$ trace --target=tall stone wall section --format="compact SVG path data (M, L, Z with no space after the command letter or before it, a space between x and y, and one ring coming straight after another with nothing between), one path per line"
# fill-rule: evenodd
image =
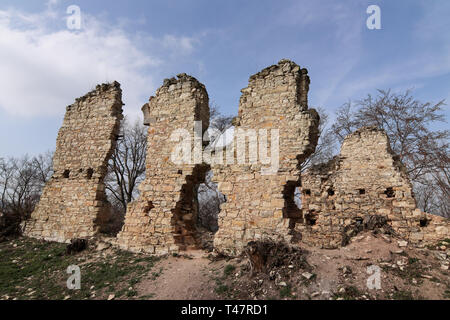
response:
M364 127L346 137L342 145L340 155L325 164L313 166L302 177L301 197L302 209L302 219L294 228L301 233L302 241L309 244L329 248L335 248L340 246L346 238L346 227L359 222L367 214L384 216L397 234L413 243L420 245L432 244L439 240L450 238L450 225L449 220L434 215L423 213L416 205L411 184L408 179L405 168L398 157L394 155L390 147L389 139L384 131L373 127Z
M226 254L236 255L240 253L249 241L260 239L291 240L290 229L290 218L296 218L299 213L295 206L293 198L295 187L300 184L300 172L297 166L309 155L314 152L318 137L318 128L319 116L313 108L309 110L307 97L310 80L307 74L307 70L288 60L281 60L277 65L273 65L250 77L248 87L241 90L241 95L238 116L235 120L235 146L239 144L237 140L246 138L236 134L240 130L251 130L268 129L268 155L271 148L271 129L279 129L279 170L273 174L262 174L261 169L268 167L260 161L254 163L213 165L214 181L218 183L218 188L226 197L226 202L222 204L219 216L219 229L215 236L214 243L215 249Z
M149 125L147 145L148 150L146 161L146 178L139 186L140 198L128 205L124 226L118 236L118 243L121 248L136 252L141 251L159 255L177 252L182 249L193 247L197 245L195 226L197 215L196 191L197 185L203 181L208 167L202 164L176 164L171 160L171 156L177 142L169 140L174 130L185 129L194 137L194 121L202 121L202 132L206 131L209 124L209 104L208 95L204 86L194 78L184 74L179 74L177 79L166 79L155 95L143 108L145 124Z
M53 162L54 173L51 178L46 184L39 202L31 216L24 227L24 234L31 237L60 242L67 242L74 238L84 238L93 236L109 219L109 205L106 199L104 180L107 170L107 163L116 145L122 117L122 93L119 82L99 85L95 89L77 100L67 108L62 127L59 130Z

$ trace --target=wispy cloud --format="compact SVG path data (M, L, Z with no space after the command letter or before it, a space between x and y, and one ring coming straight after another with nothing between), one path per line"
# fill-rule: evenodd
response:
M423 88L425 81L450 73L450 34L442 31L450 29L450 3L422 2L421 18L417 19L408 35L401 35L404 37L410 37L414 50L404 49L400 58L391 58L379 59L373 66L370 73L360 73L342 83L339 92L339 97L344 98L355 97L355 94L364 92L367 93L378 88L382 89L389 88Z
M2 90L0 97L0 108L13 115L25 116L62 114L68 104L72 103L74 99L90 90L98 83L116 80L121 83L124 94L125 112L133 117L140 113L140 107L155 90L160 81L151 75L151 71L163 64L166 55L189 55L194 49L197 40L184 36L167 35L157 38L145 35L164 50L154 54L142 45L142 35L131 35L118 26L83 13L83 29L78 31L63 29L56 30L50 26L52 21L65 18L57 15L55 11L59 1L50 0L41 13L30 14L13 9L0 11L0 86Z
M306 58L313 63L316 73L325 75L326 81L313 79L312 101L318 106L324 106L334 97L347 76L358 64L363 53L363 32L365 24L365 13L355 1L345 2L345 3L329 0L321 1L296 1L282 11L277 22L298 28L299 32L312 33L312 37L306 37L305 43L301 44L300 49L313 45L314 49ZM318 37L323 46L319 48L317 47Z

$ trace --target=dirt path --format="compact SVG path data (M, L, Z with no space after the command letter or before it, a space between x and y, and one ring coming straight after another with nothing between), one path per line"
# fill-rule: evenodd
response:
M147 296L152 299L159 300L167 299L172 300L197 299L216 299L217 297L214 291L213 281L211 275L213 266L211 265L211 261L206 258L207 253L200 251L187 251L186 256L172 257L162 260L156 264L151 273L137 286L137 290L140 296Z
M246 299L362 299L439 299L448 298L450 292L448 272L440 268L436 255L448 257L444 251L435 252L404 246L400 247L397 239L369 233L364 233L354 238L348 246L338 249L331 250L302 246L306 253L306 258L312 269L305 273L302 269L291 271L296 266L284 266L252 276L246 268L246 261L241 259L219 260L212 262L207 258L207 253L202 251L189 251L184 255L176 257L171 256L160 260L140 283L136 285L138 296L142 298L159 300ZM367 270L371 266L377 268L380 278L380 288L372 289L367 286L367 280L374 271ZM225 272L229 267L233 267L232 272Z

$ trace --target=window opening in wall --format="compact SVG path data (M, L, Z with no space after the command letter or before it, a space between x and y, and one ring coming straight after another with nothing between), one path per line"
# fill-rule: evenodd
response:
M87 178L90 179L91 179L93 175L93 171L94 172L92 168L89 168L87 171Z
M421 218L420 221L420 227L426 227L428 225L429 221L427 218Z
M63 177L65 178L69 178L70 174L70 170L65 170L63 173Z
M388 187L384 193L387 195L387 198L393 198L395 196L395 192L392 187Z

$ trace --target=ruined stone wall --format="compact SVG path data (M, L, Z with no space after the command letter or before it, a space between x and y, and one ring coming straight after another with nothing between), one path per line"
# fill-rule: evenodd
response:
M214 245L216 250L231 255L239 254L249 241L266 238L290 241L291 237L289 226L290 218L296 218L299 213L295 206L293 199L295 187L299 185L300 172L297 165L315 150L318 137L318 113L313 109L308 110L307 97L310 82L306 69L302 69L296 64L288 60L281 60L277 65L273 65L250 77L248 87L241 90L241 95L238 116L235 120L235 147L245 137L237 135L239 129L250 130L268 129L268 152L269 157L271 146L271 129L279 129L279 170L272 174L262 174L261 168L268 168L259 160L255 163L251 163L247 152L246 156L247 160L245 164L213 164L214 181L218 183L218 188L226 197L227 201L221 205L221 211L219 215L219 229L215 236ZM235 154L236 159L241 154Z
M389 140L385 132L374 127L364 127L346 137L342 145L340 155L336 157L327 163L314 166L302 175L302 193L301 198L303 219L297 223L295 229L301 233L303 242L328 248L334 248L341 245L346 236L346 227L358 222L363 217L368 214L385 216L395 232L402 237L416 244L423 244L434 243L438 240L450 237L450 227L449 220L434 215L426 214L417 209L411 185L409 181L404 167L398 157L394 155L390 147Z
M45 186L39 203L24 227L24 234L31 237L40 238L53 241L66 242L73 238L83 238L93 236L109 218L109 205L106 200L105 187L103 181L107 171L108 160L114 150L122 116L122 93L119 83L115 83L98 85L95 90L76 100L74 104L68 106L63 123L58 134L55 153L53 159L54 174Z
M124 225L118 236L118 243L121 248L137 252L142 251L158 255L177 252L182 249L197 246L195 230L197 208L196 199L196 186L203 181L208 167L202 164L174 163L170 158L178 141L171 141L170 137L175 130L186 129L193 138L194 121L202 121L202 132L206 130L209 124L209 104L208 95L204 86L194 78L184 74L179 74L177 79L166 79L163 85L143 108L145 123L150 126L148 131L146 167L146 179L139 185L140 195L139 199L129 204L126 215Z

